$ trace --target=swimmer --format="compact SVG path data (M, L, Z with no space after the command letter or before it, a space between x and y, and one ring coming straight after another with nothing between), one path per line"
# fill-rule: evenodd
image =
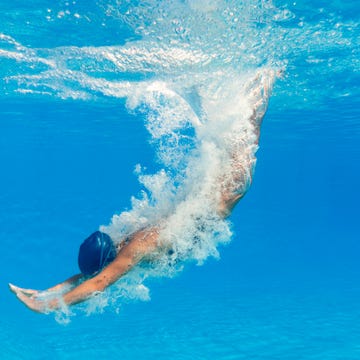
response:
M161 250L161 246L158 241L159 235L159 228L154 226L136 231L124 241L122 247L116 248L109 235L98 231L89 236L80 247L78 261L81 274L75 275L55 286L44 291L21 288L9 283L10 289L22 303L35 312L46 313L85 301L95 294L103 291L115 282L139 263L156 251ZM252 182L252 168L251 163L246 169L243 164L244 154L240 154L233 149L231 155L231 173L226 182L220 180L220 195L217 207L217 213L222 218L228 217L237 203L242 199L246 192L248 187L243 185L244 179ZM268 100L271 83L262 79L261 84L253 95L253 113L249 119L253 127L257 144L260 131L260 126L267 107ZM49 294L55 295L49 298Z

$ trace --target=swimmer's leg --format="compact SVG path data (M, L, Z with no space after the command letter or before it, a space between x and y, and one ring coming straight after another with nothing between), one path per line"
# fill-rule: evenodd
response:
M262 121L267 109L270 95L276 73L270 69L265 71L258 72L255 77L246 84L245 88L248 93L248 99L253 109L252 115L248 118L253 127L254 134L256 135L254 142L255 150L252 145L238 148L236 145L231 149L230 159L231 165L230 173L221 178L221 194L218 208L218 212L221 217L225 217L229 216L235 206L245 195L252 182L255 162L255 153L259 138Z
M258 143L262 121L267 110L269 100L276 75L278 75L275 71L271 70L262 70L257 73L255 77L248 82L245 86L246 91L249 103L251 104L253 110L252 114L249 119L251 123L254 127L254 131L257 136L257 143Z

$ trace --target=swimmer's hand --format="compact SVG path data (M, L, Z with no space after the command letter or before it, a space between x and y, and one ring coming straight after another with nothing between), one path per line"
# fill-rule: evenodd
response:
M10 289L17 297L21 302L31 310L40 313L47 313L52 307L52 301L47 301L41 300L38 296L42 293L38 291L30 289L24 289L16 286L12 284L8 284Z
M40 292L38 290L30 289L21 288L10 283L9 282L9 287L11 291L15 294L19 293L19 292L24 294L25 295L29 296L38 295Z

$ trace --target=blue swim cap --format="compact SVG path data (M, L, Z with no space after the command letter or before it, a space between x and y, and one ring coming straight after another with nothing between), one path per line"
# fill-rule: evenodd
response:
M79 267L81 271L84 275L93 275L104 267L109 263L115 259L116 255L116 249L114 244L110 236L106 234L99 231L96 231L87 238L81 245L79 249L78 262Z

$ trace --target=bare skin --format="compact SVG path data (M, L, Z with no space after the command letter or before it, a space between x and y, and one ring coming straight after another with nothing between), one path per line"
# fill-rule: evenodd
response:
M106 288L114 283L146 257L159 248L158 238L159 236L158 229L155 227L141 230L133 234L128 242L119 251L114 261L107 266L100 272L91 278L86 278L81 274L75 275L61 283L53 287L46 290L47 293L55 293L67 288L68 291L50 300L44 300L41 296L42 292L35 290L22 288L9 284L10 289L24 305L35 312L44 313L58 309L64 305L69 306L85 301L95 294L102 291ZM233 209L236 205L243 197L245 193L236 193L232 190L232 187L225 183L221 190L221 195L218 206L218 215L224 218L230 215ZM250 119L254 127L254 131L257 136L256 142L258 141L261 122L266 109L268 97L268 90L266 86L262 90L264 94L261 104L254 103L254 111ZM238 175L234 175L231 181L235 183L239 181ZM242 169L235 169L234 174L240 174ZM232 154L235 165L236 163L236 154Z

